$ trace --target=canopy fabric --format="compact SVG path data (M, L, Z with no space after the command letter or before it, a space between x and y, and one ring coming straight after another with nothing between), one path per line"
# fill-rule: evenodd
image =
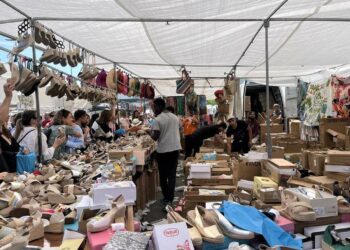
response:
M278 6L282 4L283 0L149 0L77 0L73 1L63 0L8 0L8 2L26 14L65 37L96 53L117 63L135 75L144 78L152 78L160 92L175 93L175 79L180 76L179 67L184 64L194 78L204 79L196 82L196 92L208 95L224 84L223 79L236 63L258 30L260 30L252 44L238 63L236 73L237 77L265 83L265 34L261 19L269 17ZM269 29L269 61L271 82L277 84L295 84L298 77L308 77L349 63L350 46L348 42L350 35L350 22L292 21L272 20ZM350 2L346 0L288 0L271 18L347 18L350 10ZM25 17L0 1L0 33L12 36L17 36L17 26L21 21L16 19ZM96 62L108 69L113 65L101 58L96 58ZM60 20L65 18L76 18L91 19L87 21ZM164 21L143 21L139 19L164 19ZM166 19L184 19L171 22L166 22ZM212 83L212 87L206 82L205 77ZM54 17L59 20L46 20ZM236 23L228 19L237 19ZM191 19L204 19L195 21Z

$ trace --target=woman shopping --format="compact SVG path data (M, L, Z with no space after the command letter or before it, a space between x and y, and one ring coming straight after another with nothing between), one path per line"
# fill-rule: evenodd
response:
M113 132L109 125L110 123L114 121L114 109L110 110L103 110L100 115L98 119L93 123L91 130L93 137L93 138L104 141L110 142L112 141L114 137Z
M49 146L53 145L54 142L56 137L62 137L66 138L70 136L71 137L81 138L81 143L83 144L84 143L83 136L81 129L76 130L73 126L75 125L74 122L73 116L71 112L65 109L60 109L56 114L53 120L53 124L49 129L50 131L48 132L50 136L49 137L48 144ZM54 157L55 159L59 159L66 153L65 150L66 142L65 142L61 145L55 150Z
M38 139L37 122L38 124L37 114L35 110L27 110L22 113L22 118L17 121L15 135L14 133L14 137L21 147L27 148L31 152L38 154ZM53 156L56 148L57 148L65 142L65 137L56 137L51 147L48 147L47 142L47 138L44 133L41 133L42 142L42 152L44 160L50 160Z

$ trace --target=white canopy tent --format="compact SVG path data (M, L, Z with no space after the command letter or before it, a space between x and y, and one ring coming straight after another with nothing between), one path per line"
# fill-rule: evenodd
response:
M138 77L152 79L160 93L164 95L173 95L175 91L175 81L180 75L179 68L184 64L192 77L197 79L195 87L197 93L210 97L215 90L222 87L225 73L234 71L237 77L263 83L295 85L298 77L302 78L319 79L341 66L345 75L349 73L347 65L350 48L348 44L350 20L349 16L350 4L349 0L310 0L306 1L294 0L163 0L77 0L73 1L63 0L0 0L0 30L2 34L13 37L17 35L17 27L23 18L30 18L43 24L65 40L72 41L98 55L97 63L108 70L116 64Z
M272 16L269 31L270 73L271 83L295 84L295 78L348 63L348 56L350 49L347 39L350 35L348 15L350 8L350 2L346 0L312 0L306 1L290 0L278 8L284 1L280 0L222 0L218 1L204 0L154 0L150 1L134 0L78 0L74 1L38 0L10 0L0 2L0 31L5 35L16 36L18 24L27 16L36 20L70 40L104 57L98 58L97 63L109 69L114 61L129 71L143 78L153 78L160 92L165 95L173 92L167 81L157 79L175 79L179 77L178 69L184 64L193 77L208 78L213 88L205 80L197 84L202 93L211 94L214 89L223 85L224 74L229 72L233 66L237 66L236 76L258 82L265 82L265 38L262 26L263 21L278 9ZM244 55L242 54L254 36L256 36ZM16 11L9 6L17 8L20 12ZM171 86L176 86L173 80Z

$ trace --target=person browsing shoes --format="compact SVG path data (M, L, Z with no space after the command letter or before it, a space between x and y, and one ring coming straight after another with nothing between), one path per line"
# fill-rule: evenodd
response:
M169 204L171 205L173 201L176 181L176 171L178 163L179 153L181 149L179 128L180 126L178 117L166 110L166 106L165 101L161 98L156 98L152 104L152 108L156 116L152 125L151 131L149 133L153 140L158 142L157 153L156 160L157 160L159 172L161 189L164 197L164 205L163 211L165 211L165 206Z

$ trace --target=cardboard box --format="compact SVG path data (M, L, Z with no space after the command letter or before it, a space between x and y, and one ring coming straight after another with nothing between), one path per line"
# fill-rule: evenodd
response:
M283 140L281 140L276 142L276 145L284 148L285 153L301 153L302 149L305 148L306 148L306 142L301 140L287 139Z
M287 186L290 187L307 187L311 188L316 184L310 181L305 178L300 178L295 176L291 176L288 180L287 182Z
M256 201L255 199L252 203L252 207L253 206L258 209L270 209L274 207L275 206L277 206L281 204L279 203L265 203L258 199Z
M241 160L241 161L234 160L233 163L235 169L236 167L237 171L237 181L241 180L241 179L253 181L255 176L261 176L261 164L263 164L259 161L255 162L249 162L245 160Z
M345 129L345 150L350 150L350 126L346 126Z
M330 178L326 176L307 176L309 177L305 177L304 179L322 187L324 187L329 190L333 192L333 183L338 180Z
M327 153L328 163L334 165L349 165L350 161L350 151L343 151L333 150L329 150Z
M102 250L103 248L112 237L114 234L114 233L111 228L107 229L107 230L95 233L88 232L87 235L89 246L91 250Z
M300 191L302 190L298 188L293 188L287 189L291 191L298 197L299 201L303 201L308 203L314 210L316 214L316 218L329 217L338 215L338 211L337 198L334 196L326 192L320 191L316 192L315 189L307 188L305 187L301 189L309 194L307 195L306 195ZM318 195L319 193L321 196L320 198Z
M329 172L325 171L324 174L326 176L329 178L334 179L341 182L345 182L350 175L348 174L343 173Z
M312 239L313 243L313 248L321 248L322 246L322 241L324 233L328 225L322 225L324 226L320 226L306 227L304 230L304 234ZM350 237L350 223L346 222L344 223L339 223L334 225L337 232L340 238L343 239Z
M330 172L341 173L350 175L350 163L349 161L348 165L335 165L327 164L327 163L326 161L325 167L325 171Z
M108 151L109 157L109 159L114 160L118 160L124 157L127 159L125 160L130 160L133 155L133 151L131 150L110 150Z
M136 188L135 184L131 181L118 181L120 182L99 183L93 184L92 189L92 195L93 203L94 205L107 204L110 199L118 197L119 195L123 195L126 204L134 204L136 200Z
M266 161L265 161L262 168L262 175L270 178L279 185L286 186L289 178L296 175L296 165L283 159L271 159Z
M300 124L301 124L300 120L292 119L289 122L289 134L290 134L298 138L300 138Z
M278 184L273 181L269 178L265 177L255 176L254 179L254 186L253 191L255 195L259 196L259 190L263 188L271 188L277 190L278 188Z
M81 199L75 207L75 208L77 211L77 219L79 219L80 218L83 211L83 210L87 209L94 210L107 209L107 205L106 203L102 204L95 204L93 203L93 199L88 195L84 195L80 197L82 198Z
M283 147L273 146L272 147L272 153L271 158L284 158L284 149ZM253 146L255 147L250 150L253 151L265 153L267 152L266 147L264 144L259 146Z
M179 248L183 249L194 250L194 246L193 245L185 222L178 223L169 224L161 225L154 225L152 236L155 248L155 250L172 249L179 249Z
M323 175L324 170L325 166L325 162L326 156L327 156L325 151L310 151L308 155L308 161L309 169L314 173L317 175Z
M189 178L192 179L197 179L195 178L202 179L210 179L211 177L211 171L212 165L207 163L193 163L195 164L191 164Z
M273 123L271 124L270 125L270 133L282 133L283 131L283 124L277 124ZM260 124L260 141L262 142L266 142L266 124Z
M289 161L294 164L298 163L300 162L301 154L302 153L287 153L285 154L284 155L285 159ZM280 156L279 158L281 158Z
M261 188L260 190L259 188L257 195L260 200L265 203L279 203L281 202L281 198L280 193L277 189L273 188Z
M284 147L274 146L272 146L272 153L271 158L284 158L285 152Z

